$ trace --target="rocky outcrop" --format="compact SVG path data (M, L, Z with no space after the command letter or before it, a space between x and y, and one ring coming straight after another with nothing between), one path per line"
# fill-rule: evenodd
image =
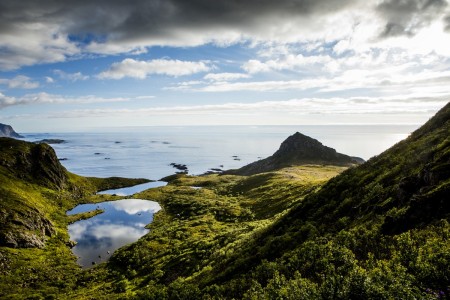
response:
M4 167L13 175L17 178L40 184L52 188L60 189L67 183L67 173L65 169L60 163L53 149L48 145L44 143L34 144L8 138L0 138L0 144L2 151L0 155L0 166Z
M4 124L0 123L0 137L5 137L18 138L22 138L24 137L15 132L13 128L9 125Z
M40 213L37 209L32 208L28 208L24 211L17 211L19 210L8 211L4 209L0 209L0 223L1 227L0 232L0 246L4 246L14 248L43 248L45 244L46 239L55 233L52 223Z
M317 140L309 137L298 132L295 133L295 134L287 138L281 145L278 151L275 152L272 156L255 162L236 170L225 171L226 174L247 175L252 175L265 172L273 171L282 168L295 165L314 164L321 164L347 166L355 165L364 162L364 160L360 158L354 157L339 153L334 149L323 145Z

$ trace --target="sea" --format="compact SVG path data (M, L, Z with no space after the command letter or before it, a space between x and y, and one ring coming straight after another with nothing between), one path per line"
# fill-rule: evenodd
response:
M158 180L179 171L170 164L186 165L189 174L198 175L213 170L235 169L273 154L285 139L296 132L302 133L318 140L324 145L334 148L341 153L362 158L366 160L381 153L413 132L420 125L325 125L315 126L300 125L298 126L182 126L105 128L83 132L24 133L25 140L36 142L45 139L62 139L63 143L51 144L61 162L69 172L84 176L103 177L117 176L132 178L143 178Z

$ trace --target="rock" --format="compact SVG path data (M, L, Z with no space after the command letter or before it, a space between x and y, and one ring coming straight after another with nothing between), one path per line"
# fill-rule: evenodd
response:
M13 231L15 232L0 233L0 245L12 248L44 248L45 244L45 237L39 236L33 233L29 232L21 231L23 232Z
M65 244L70 248L72 248L76 246L77 242L75 241L70 240Z
M64 187L68 181L67 172L58 159L53 149L47 143L29 143L9 138L0 138L0 147L2 150L0 162L0 166L5 167L11 175L19 179L33 183L37 183L47 187L60 189Z
M51 237L55 232L52 223L47 219L35 208L28 208L27 211L6 211L4 210L0 211L0 246L4 246L14 248L44 248L46 237Z
M22 138L24 137L20 135L9 125L4 124L0 123L0 137L5 137L18 138Z
M184 173L188 173L188 168L185 164L171 163L170 166L171 166L180 171L181 172L177 172L177 174Z

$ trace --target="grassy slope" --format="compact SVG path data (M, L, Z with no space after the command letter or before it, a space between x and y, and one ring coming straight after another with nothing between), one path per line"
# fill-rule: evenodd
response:
M6 138L0 138L0 232L3 243L7 239L19 241L18 248L0 247L0 298L23 298L42 295L53 296L57 297L75 288L80 271L70 250L67 229L68 223L74 221L73 217L66 216L65 212L80 203L100 201L104 201L109 196L92 196L97 191L114 186L119 187L145 182L146 180L84 178L67 172L59 163L52 148L45 144L33 144Z
M99 299L105 298L172 299L393 299L436 299L450 297L450 242L449 207L450 105L447 105L438 115L404 141L359 167L352 168L329 180L344 169L338 167L306 166L246 177L209 175L200 177L176 176L167 187L148 190L134 197L159 201L164 208L150 226L151 232L137 242L119 250L108 264L99 266L88 272L81 272L70 262L61 241L56 241L56 248L52 250L53 236L44 250L17 250L20 259L11 259L12 255L0 257L0 265L16 279L25 279L25 292L31 293L34 288L42 294L47 289L61 297L62 290L68 298ZM44 263L44 269L35 269L42 264L31 263L32 269L18 273L8 260L25 264L29 257ZM0 290L11 287L11 279L7 278ZM71 271L58 273L64 262ZM49 265L55 268L55 274L48 275ZM35 280L46 280L42 284Z
M439 114L404 141L359 167L352 168L331 179L322 187L316 184L327 176L317 176L318 181L303 174L323 174L321 168L298 171L294 169L246 177L220 176L182 177L173 181L171 186L147 191L136 197L159 200L165 208L151 225L152 232L138 242L118 252L104 270L109 273L109 288L100 292L146 299L197 299L203 297L207 299L237 298L254 299L384 299L436 299L450 297L450 246L449 203L450 105L447 105ZM206 188L197 190L187 186L202 186Z
M264 233L244 245L228 259L223 261L207 275L195 282L206 291L213 286L218 286L222 296L238 298L258 294L260 298L280 296L290 289L304 289L305 298L375 298L380 299L393 297L404 298L436 298L438 292L449 296L450 266L449 222L450 218L450 105L447 105L431 120L407 139L399 143L389 150L359 167L350 169L332 179L317 192L309 196L297 206L267 228Z
M133 196L157 201L163 206L163 210L157 213L154 221L150 225L151 232L137 242L121 249L115 254L108 265L98 266L98 276L102 278L78 291L79 297L96 291L95 298L107 298L116 293L127 297L148 289L156 289L149 293L164 294L168 286L178 283L182 280L190 280L207 273L220 261L233 254L236 248L257 236L312 191L317 189L328 180L346 169L345 167L311 165L284 169L279 171L246 177L230 175L187 176L183 175L174 177L168 186L148 190ZM188 284L183 282L182 287L190 288Z
M402 298L415 297L420 298L435 297L437 292L444 292L448 297L450 277L450 247L449 243L450 195L450 105L447 105L430 121L404 141L360 167L350 169L327 183L319 192L312 195L274 224L261 237L250 243L213 273L204 285L215 283L230 285L243 278L238 274L248 273L251 269L255 277L259 277L257 269L264 260L273 261L272 272L276 271L285 276L285 286L294 285L302 282L323 298L387 298L396 296ZM244 289L260 289L265 296L271 287L263 280L257 280L258 284L245 282L244 287L236 288L236 295L241 296ZM296 275L292 268L293 260L298 267ZM352 281L359 282L361 286L353 286ZM311 251L317 251L321 255L312 255ZM320 261L311 264L311 259Z

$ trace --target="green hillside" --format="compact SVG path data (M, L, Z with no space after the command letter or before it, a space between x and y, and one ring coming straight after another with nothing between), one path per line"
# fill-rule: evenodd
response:
M149 226L151 232L135 243L117 250L109 262L84 271L78 268L68 246L67 225L70 219L64 215L65 210L81 202L93 202L105 199L91 194L107 184L120 185L120 180L82 178L69 173L50 158L44 163L39 163L52 149L46 145L39 151L29 144L10 140L1 140L3 150L5 141L18 144L12 147L18 151L9 156L3 152L0 162L2 216L31 211L42 219L43 228L29 228L25 223L2 219L2 234L15 231L37 236L44 244L36 244L34 248L18 248L10 244L0 247L0 298L67 299L448 299L450 295L450 103L433 118L409 137L378 156L359 166L301 165L248 176L214 174L202 176L174 175L169 178L167 186L147 190L132 197L158 201L163 208ZM40 153L38 161L31 159L33 151ZM54 231L45 231L50 226Z
M206 186L207 190L201 191L172 186L160 189L160 198L152 191L141 194L161 201L165 209L151 226L153 231L141 241L119 252L108 266L111 271L126 274L121 282L127 295L148 300L153 295L175 299L232 299L435 299L448 297L450 277L449 204L450 105L446 105L435 117L405 140L359 167L353 167L330 180L322 187L297 188L306 179L280 175L287 170L245 177L193 178L185 184L185 178L178 179L172 184ZM214 213L220 203L221 209L234 213L227 216L230 223L222 222Z
M71 253L67 225L75 220L66 216L65 212L80 203L102 201L108 196L94 196L96 191L113 187L120 187L144 182L148 180L135 180L115 178L85 178L70 173L60 164L53 149L47 144L33 144L9 138L0 138L0 298L23 299L36 294L37 299L42 295L60 295L65 289L72 289L75 285L75 276L81 272L75 262L75 258Z

